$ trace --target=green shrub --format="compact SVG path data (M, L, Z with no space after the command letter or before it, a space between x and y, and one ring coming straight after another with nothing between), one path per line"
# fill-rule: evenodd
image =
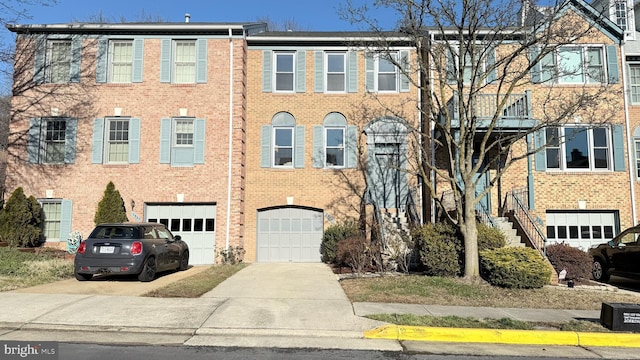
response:
M26 197L21 187L18 187L11 195L0 212L0 239L9 243L10 246L34 247L39 245L43 231L43 218L41 206L33 196Z
M564 269L567 271L566 275L566 279L590 279L591 275L591 268L592 260L588 253L577 248L564 244L554 244L547 246L546 251L547 257L558 274Z
M98 208L94 217L94 222L96 225L106 223L112 223L127 222L128 220L125 207L124 202L118 190L116 190L114 184L110 181L107 185L102 198L98 204Z
M463 253L461 237L454 226L442 223L432 224L428 223L413 231L412 235L415 240L416 246L418 250L419 258L423 266L426 274L432 276L457 276L461 273L463 257L459 255Z
M371 258L369 242L364 236L356 235L344 239L338 242L337 247L337 261L348 266L356 273L360 274L371 267Z
M337 257L338 243L342 240L350 237L359 235L358 223L352 219L349 219L332 225L325 229L321 244L320 250L323 262L331 264L335 264L338 263Z
M482 276L492 285L508 288L540 288L549 283L551 272L550 268L545 260L535 249L523 247L506 247L490 250L485 250L480 252L480 268Z
M227 265L235 265L243 262L244 256L246 252L242 246L238 246L234 247L232 246L227 249L220 250L219 254L221 263Z
M479 251L485 250L489 250L504 247L506 244L506 239L504 233L500 230L486 225L482 223L477 223L478 237L478 247Z

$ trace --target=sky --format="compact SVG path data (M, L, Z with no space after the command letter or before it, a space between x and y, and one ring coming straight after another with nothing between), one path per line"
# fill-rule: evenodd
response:
M183 22L185 13L190 13L192 22L253 22L260 18L267 17L276 23L281 23L290 19L304 30L321 31L338 31L361 30L357 25L353 25L339 17L338 12L340 8L346 6L346 0L230 0L106 0L58 0L57 4L49 7L31 7L27 9L31 18L20 22L33 24L68 23L74 20L85 21L93 15L101 14L108 19L118 23L123 16L129 21L137 21L143 16L155 18L159 17L169 22ZM373 3L373 1L355 0L356 5L363 2ZM394 21L387 21L389 27L393 27ZM378 15L383 20L391 17Z

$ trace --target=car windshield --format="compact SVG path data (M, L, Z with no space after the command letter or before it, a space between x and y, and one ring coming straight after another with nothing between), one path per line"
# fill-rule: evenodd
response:
M102 226L95 229L90 236L90 238L101 239L129 239L138 238L136 229L134 227L114 226Z

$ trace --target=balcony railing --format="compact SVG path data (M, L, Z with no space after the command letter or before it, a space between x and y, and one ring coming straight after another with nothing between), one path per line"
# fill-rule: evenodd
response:
M525 93L504 95L498 94L478 94L473 97L474 104L468 104L472 109L472 117L478 121L477 128L487 127L491 119L498 113L498 122L495 127L502 128L523 128L532 126L532 121L531 96L529 89ZM447 108L451 117L452 123L452 127L458 127L460 118L457 93L454 93L447 103Z

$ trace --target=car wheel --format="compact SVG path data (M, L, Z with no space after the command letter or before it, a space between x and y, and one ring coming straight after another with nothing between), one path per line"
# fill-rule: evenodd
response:
M87 281L93 278L93 274L75 273L75 278L79 281Z
M183 271L188 269L189 257L189 251L187 250L185 250L182 255L179 266L178 270L181 271Z
M156 272L156 262L154 257L151 257L147 258L144 264L143 268L141 272L138 276L138 279L143 282L147 282L151 281L155 278Z
M609 279L609 274L608 274L605 266L603 261L600 259L596 258L593 260L592 269L592 275L594 279L595 280L599 282L607 282Z

